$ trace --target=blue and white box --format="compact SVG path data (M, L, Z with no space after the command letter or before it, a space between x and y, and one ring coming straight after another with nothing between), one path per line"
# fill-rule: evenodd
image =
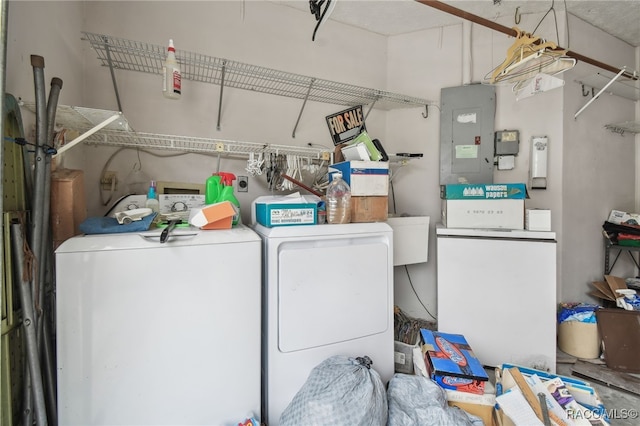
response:
M474 184L449 184L441 186L441 198L451 200L451 199L462 200L486 200L513 199L525 199L527 194L526 184L522 183L495 183L488 184L476 183Z
M342 173L342 177L350 187L352 196L387 196L389 185L389 166L388 162L376 161L346 161L329 165L329 170L330 182L332 179L332 173L338 171Z
M252 204L252 223L258 223L266 227L304 225L315 225L317 222L317 217L318 203L320 203L320 198L314 195L300 195L298 192L283 196L262 196L255 199Z

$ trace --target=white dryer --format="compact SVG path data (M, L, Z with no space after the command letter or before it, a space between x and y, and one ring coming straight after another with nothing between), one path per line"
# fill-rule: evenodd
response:
M373 362L372 366L386 383L394 374L393 301L393 230L385 223L355 223L336 225L291 226L268 228L256 224L253 229L263 238L262 407L262 420L271 426L277 425L282 413L305 382L311 370L332 355L369 356Z

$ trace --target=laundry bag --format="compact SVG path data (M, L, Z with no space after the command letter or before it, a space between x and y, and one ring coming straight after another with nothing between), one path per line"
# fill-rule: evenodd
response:
M366 356L357 358L338 355L327 359L313 369L302 387L281 415L280 422L281 426L334 426L338 425L361 426L369 425L382 426L386 425L387 419L387 399L385 387L379 375L372 367L372 360Z
M388 388L388 426L427 425L450 426L474 426L478 424L482 424L482 420L474 416L469 415L457 407L449 406L443 389L433 381L423 376L396 373L390 381Z

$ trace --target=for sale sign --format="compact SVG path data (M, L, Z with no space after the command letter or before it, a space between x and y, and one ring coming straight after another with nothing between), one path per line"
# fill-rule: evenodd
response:
M364 117L362 109L362 105L347 109L326 117L326 119L334 145L336 146L349 141L357 137L362 131L366 130L365 126Z

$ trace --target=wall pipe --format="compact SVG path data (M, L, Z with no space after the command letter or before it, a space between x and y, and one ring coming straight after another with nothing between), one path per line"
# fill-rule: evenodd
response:
M507 27L481 17L467 12L449 5L437 0L414 0L425 5L467 20L513 37L517 37L517 32L512 28ZM614 67L572 51L567 50L566 56L571 57L579 61L584 62L613 73L617 74L622 71L622 76L633 80L640 79L635 72L631 73L623 69ZM566 50L559 46L556 50Z
M471 41L471 30L472 22L464 20L462 24L462 85L466 85L470 84L472 80Z

